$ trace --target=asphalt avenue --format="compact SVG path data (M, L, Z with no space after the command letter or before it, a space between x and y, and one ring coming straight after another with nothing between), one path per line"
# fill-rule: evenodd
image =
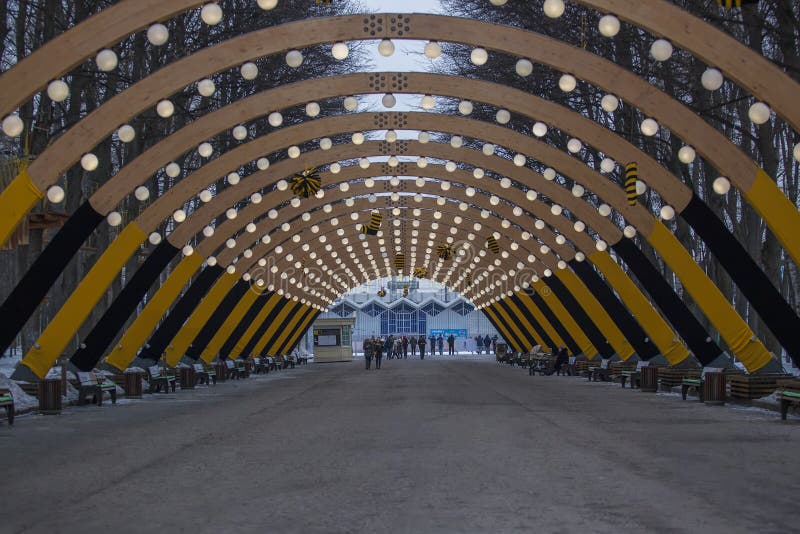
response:
M800 421L780 422L778 414L754 409L707 406L668 395L643 393L569 377L530 377L525 371L488 361L424 360L384 361L383 370L364 371L363 362L312 365L211 387L93 407L74 407L57 416L22 416L13 428L0 424L0 532L38 532L300 532L304 533L395 532L423 533L474 532L757 532L786 534L797 529L797 475L800 471Z

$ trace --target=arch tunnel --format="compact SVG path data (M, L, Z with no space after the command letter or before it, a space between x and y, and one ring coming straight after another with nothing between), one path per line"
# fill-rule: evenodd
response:
M176 365L183 358L206 360L289 352L322 313L352 288L378 278L424 276L457 290L492 323L516 352L563 344L575 356L649 360L661 357L674 366L737 360L750 373L780 370L780 355L772 354L742 315L675 236L676 217L707 247L794 364L800 364L800 317L733 232L675 170L613 130L571 107L502 84L468 77L418 72L366 72L304 79L254 93L170 130L173 96L188 87L198 88L221 73L240 71L246 84L252 63L271 56L283 57L290 68L300 67L307 48L365 41L422 41L469 46L479 65L483 53L514 58L521 77L534 62L562 73L560 81L580 80L634 109L676 138L720 172L720 191L736 190L770 230L792 263L800 260L798 206L746 152L674 95L601 56L529 29L449 16L413 13L378 13L306 18L236 35L146 73L70 127L30 161L0 194L0 240L6 242L38 201L63 199L64 174L78 166L90 174L97 166L96 147L137 135L129 125L154 109L169 134L119 167L72 213L1 304L0 350L9 348L78 252L102 224L118 229L115 238L74 288L23 358L14 378L43 378L65 351L74 367L87 370L103 364L122 371L138 357ZM217 5L190 0L121 0L56 36L0 76L0 113L7 136L20 137L27 119L16 112L80 64L96 56L99 65L121 40L194 9L211 25ZM798 83L770 61L712 25L663 0L577 0L578 4L630 24L704 62L797 132L800 120ZM487 119L441 108L391 111L399 94L474 102L497 112ZM636 185L651 189L663 202L655 214L636 200ZM124 271L125 285L95 321L89 317ZM353 95L379 95L386 109L371 111L351 106ZM126 220L118 208L129 197L149 204L134 220ZM176 184L156 194L142 185L155 176L170 176ZM197 151L204 164L193 170L174 163ZM564 134L566 147L541 134L542 129ZM509 127L512 116L531 125L526 133ZM382 217L374 235L364 230L374 213ZM254 137L250 126L267 122L268 133ZM604 157L598 165L581 157L590 150ZM71 350L78 330L88 327L88 334ZM129 272L133 255L143 255L140 267ZM334 102L336 109L320 113L319 102ZM283 123L291 115L303 114L301 122Z

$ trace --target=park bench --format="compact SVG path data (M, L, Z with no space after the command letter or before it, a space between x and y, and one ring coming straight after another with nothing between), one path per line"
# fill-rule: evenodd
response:
M297 364L300 365L307 365L308 363L308 355L306 354L299 354L297 360Z
M588 381L609 381L611 372L609 368L609 359L602 359L599 366L588 366Z
M163 388L164 393L169 393L170 386L174 393L176 389L176 378L174 372L167 368L163 368L158 365L153 365L147 369L149 385L149 392L154 393L162 390Z
M265 356L267 357L263 357L263 359L266 363L267 367L269 371L274 371L279 369L278 364L278 363L274 357L270 356Z
M249 378L252 370L252 362L245 359L236 359L234 363L239 373L241 378Z
M226 370L226 379L239 379L245 377L246 370L243 366L239 366L229 359L226 359L224 362Z
M658 378L658 382L661 390L666 391L671 391L673 387L681 386L684 378L699 378L701 370L695 367L681 367L667 366L659 369Z
M636 365L636 368L631 370L627 369L623 369L618 376L622 388L624 388L629 381L631 389L639 387L641 380L641 371L642 367L649 366L649 361L639 360Z
M212 369L206 369L204 365L200 363L194 363L193 367L195 371L195 374L199 383L209 385L212 383L216 386L216 372Z
M727 375L740 374L739 370L719 368L704 368L698 377L690 377L682 379L681 388L681 395L683 400L686 400L688 392L693 389L697 392L699 402L705 402L704 393L706 377L706 373L711 372L723 372Z
M778 386L777 397L780 402L781 414L781 420L787 420L788 411L791 406L800 407L800 380L780 380Z
M253 372L256 374L260 374L262 373L267 374L269 371L269 365L265 361L265 359L258 357L250 359L252 360Z
M75 386L78 391L78 404L81 405L85 404L87 398L91 398L93 403L101 407L104 393L109 393L113 405L116 403L116 384L106 379L104 375L92 372L75 372L76 379Z
M293 356L291 354L289 355L285 355L282 357L284 361L284 369L289 368L290 368L294 369L295 367L296 362Z
M555 371L555 358L549 355L540 354L532 359L529 369L529 375L534 376L537 372L541 376L551 376Z
M7 418L9 426L13 425L14 419L15 410L13 397L9 389L2 388L4 389L0 389L0 407L4 407L6 411Z

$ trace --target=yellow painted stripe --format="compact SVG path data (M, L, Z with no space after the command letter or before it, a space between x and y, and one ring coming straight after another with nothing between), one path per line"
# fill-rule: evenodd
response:
M562 281L596 325L615 351L623 361L627 360L635 353L634 349L598 300L572 270L567 268L556 271L555 275Z
M185 354L189 346L232 287L239 280L239 276L225 272L203 299L189 318L170 343L166 349L168 365L175 366Z
M533 346L523 331L524 325L521 329L523 318L519 316L518 310L513 318L499 303L496 307L496 312L505 319L507 324L523 345L521 348L521 352L529 352ZM505 299L501 299L512 311L517 309L512 305L514 304Z
M759 169L757 173L753 184L749 190L742 194L760 215L791 256L796 264L800 265L800 226L800 214L797 207L786 196L763 170Z
M505 341L512 347L512 349L518 352L522 352L523 348L518 346L514 340L513 337L503 322L499 318L494 304L493 304L482 309L488 316L490 316L496 328Z
M741 317L674 236L660 221L655 221L653 232L647 238L670 268L680 280L684 288L692 297L717 330L735 356L743 363L749 372L757 371L772 361L771 355Z
M549 287L548 287L539 279L533 286L559 320L564 327L570 334L581 349L582 353L589 359L593 358L599 353L593 345L578 324Z
M132 222L125 228L100 257L40 336L35 346L26 355L22 362L38 376L43 378L58 358L72 337L73 337L129 258L146 238L146 234Z
M261 293L261 291L255 286L251 286L245 293L228 316L209 342L199 357L205 362L210 364L217 356L222 346L231 335L236 327Z
M690 355L690 351L681 343L679 337L639 289L607 252L603 251L589 254L588 258L603 274L606 280L617 293L668 362L672 365L680 363Z
M119 342L105 359L106 363L120 370L127 368L156 327L158 323L167 313L170 307L180 294L181 290L202 265L204 259L198 254L194 254L183 259L169 275L121 338Z
M276 356L273 354L265 353L264 350L265 346L276 332L278 328L282 328L284 322L293 309L295 309L299 303L289 302L280 311L273 322L265 332L253 349L253 355L256 356L267 356L265 355Z
M274 292L269 298L267 302L240 339L236 343L229 357L233 360L237 359L255 334L258 329L264 322L274 308L276 304L282 297L281 297Z
M0 247L6 243L16 228L37 202L44 198L44 193L37 188L32 181L26 169L22 169L18 175L0 194Z
M307 306L298 303L299 305L298 311L286 326L272 345L265 347L267 354L276 354L278 350L282 347L287 338L295 332L307 308Z
M547 319L543 313L533 301L528 294L523 291L516 294L518 298L534 317L539 324L545 331L554 343L555 343L559 346L566 346L565 342L559 335L557 331ZM558 347L549 347L552 351ZM546 346L546 343L542 342L542 347Z
M312 312L305 319L302 324L301 324L296 328L295 332L288 341L285 350L289 350L298 342L299 338L305 334L308 330L311 325L310 323L315 319L317 314L316 312Z
M548 346L532 323L522 311L522 308L514 302L507 298L506 303L509 305L514 307L515 312L519 313L520 320L525 322L524 323L527 327L527 331L534 337L536 344L537 344L543 347ZM533 346L528 350L532 350ZM527 309L527 305L525 308Z

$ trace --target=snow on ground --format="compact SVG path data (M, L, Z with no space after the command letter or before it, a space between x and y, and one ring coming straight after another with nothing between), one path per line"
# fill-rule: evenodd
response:
M0 388L9 389L14 400L15 413L20 413L24 411L34 409L38 407L38 399L25 393L15 381L9 379L4 373L0 373Z

